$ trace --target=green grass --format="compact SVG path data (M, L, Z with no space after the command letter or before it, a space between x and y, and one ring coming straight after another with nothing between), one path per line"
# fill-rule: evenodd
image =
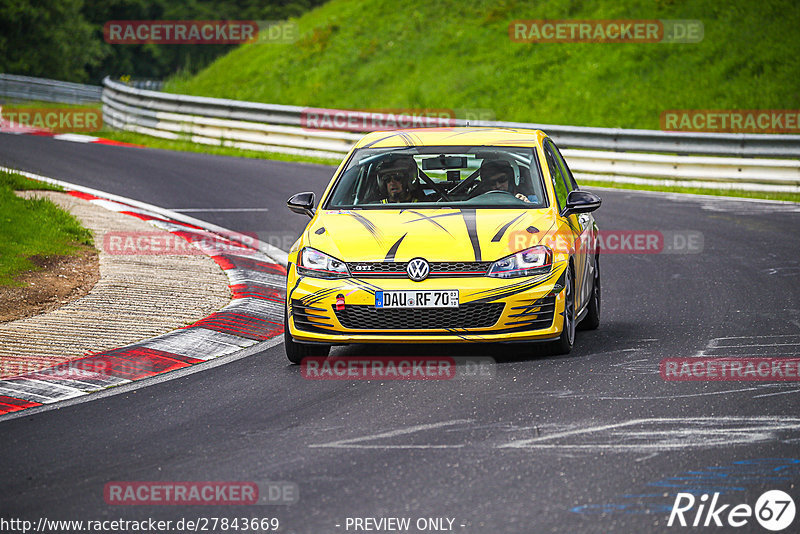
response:
M4 102L0 99L0 105L4 109L31 108L36 108L83 109L102 109L102 104L99 102L95 103L77 104L73 104L43 101L23 100L12 100Z
M0 188L15 190L19 191L26 190L44 190L61 191L65 190L61 186L49 184L28 178L14 172L9 172L0 170Z
M602 187L605 188L670 192L718 196L748 198L800 202L800 193L755 191L739 190L719 190L700 188L623 183L621 182L614 182L596 181L583 179L578 181L582 188Z
M201 144L183 140L170 140L132 132L106 130L96 133L101 137L118 141L140 145L151 148L239 157L243 157L293 162L314 163L328 165L338 165L342 159L333 159L286 154L270 152L265 152Z
M36 265L29 259L34 256L67 255L76 252L80 245L93 245L92 233L82 226L75 217L47 199L23 199L14 194L13 190L30 189L55 189L55 187L30 180L17 174L0 171L0 224L4 228L0 235L0 285L20 285L14 278L23 272L36 269Z
M798 109L800 102L800 10L794 0L731 1L705 0L638 0L567 2L552 0L529 2L510 0L441 1L407 0L400 10L393 0L333 0L297 19L302 37L294 44L257 44L241 46L192 77L177 77L167 82L166 91L272 103L352 109L405 108L491 109L497 119L552 124L659 129L661 111L672 109ZM704 40L695 44L645 43L514 43L508 37L509 22L519 19L697 19L704 23Z

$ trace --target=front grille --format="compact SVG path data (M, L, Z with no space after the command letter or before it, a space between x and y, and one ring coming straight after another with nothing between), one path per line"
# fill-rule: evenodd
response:
M352 262L347 265L353 277L369 278L382 277L407 277L406 269L409 262ZM430 270L429 277L477 276L484 276L493 262L429 262Z
M550 295L541 298L526 305L512 307L505 323L504 326L509 327L513 327L528 330L532 330L549 328L553 323L556 295Z
M403 330L426 329L465 329L488 328L497 323L504 309L504 303L474 304L463 304L458 308L377 308L367 305L348 305L342 310L335 310L336 317L345 328L357 330Z

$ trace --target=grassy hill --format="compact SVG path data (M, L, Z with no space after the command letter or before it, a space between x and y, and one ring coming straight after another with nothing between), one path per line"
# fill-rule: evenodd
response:
M620 0L616 2L538 0L534 2L503 1L409 0L399 4L391 0L333 0L298 19L301 37L295 44L258 44L242 46L191 78L171 80L166 89L172 92L274 103L354 109L407 108L489 109L500 120L593 126L658 129L661 110L672 109L800 109L800 5L794 0L735 0L729 3L712 0ZM508 25L514 19L698 19L704 23L704 40L694 44L660 43L520 43L509 40Z

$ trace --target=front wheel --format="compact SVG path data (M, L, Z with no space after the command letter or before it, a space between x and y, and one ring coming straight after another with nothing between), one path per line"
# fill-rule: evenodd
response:
M555 354L568 354L573 347L575 335L575 316L574 293L572 271L571 267L568 267L565 276L565 283L564 294L565 292L564 319L562 332L559 338L550 345L551 351Z
M289 328L287 307L285 305L284 315L284 344L286 356L291 363L296 364L300 364L305 357L326 357L329 355L330 345L305 344L296 342L292 339Z

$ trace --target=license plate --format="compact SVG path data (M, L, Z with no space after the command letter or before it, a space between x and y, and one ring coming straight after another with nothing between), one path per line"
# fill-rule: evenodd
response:
M446 308L451 307L455 308L459 307L459 290L435 290L417 291L409 290L407 291L377 291L375 294L375 304L376 308Z

